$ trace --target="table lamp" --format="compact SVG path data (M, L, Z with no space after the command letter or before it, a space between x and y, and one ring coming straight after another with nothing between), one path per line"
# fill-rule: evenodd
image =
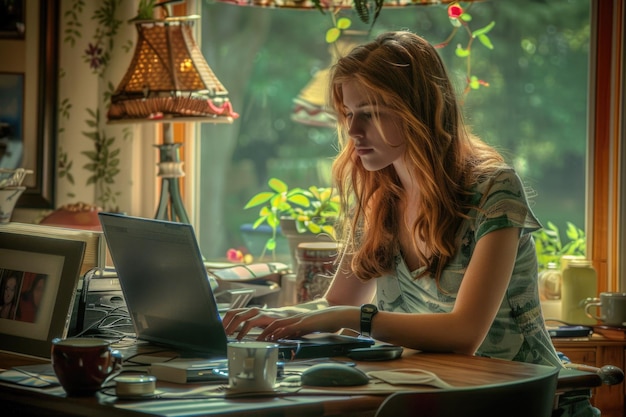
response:
M293 100L293 107L291 118L294 121L303 124L316 127L336 128L336 116L333 111L328 105L327 100L329 96L329 77L331 68L337 61L340 57L345 55L366 38L368 32L356 31L345 31L344 36L328 46L331 57L331 62L328 67L318 70L311 79Z
M180 195L179 178L184 176L179 150L181 143L174 143L171 122L182 122L232 123L238 116L233 110L226 90L206 62L192 35L192 25L199 15L180 17L170 17L160 20L136 20L135 24L138 32L137 44L128 70L112 96L108 114L108 123L123 123L158 122L163 124L163 142L157 146L160 156L157 175L162 179L161 196L154 218L190 223Z

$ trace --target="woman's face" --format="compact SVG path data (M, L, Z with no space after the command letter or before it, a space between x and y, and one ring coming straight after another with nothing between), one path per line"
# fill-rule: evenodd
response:
M3 304L7 304L11 303L14 298L16 290L17 283L17 279L14 277L9 277L5 283L4 291L3 296Z
M45 283L43 279L39 279L41 280L38 280L34 288L33 289L33 302L35 306L39 306L40 303L42 298L44 286Z
M363 165L368 171L375 171L383 169L399 160L405 154L406 144L400 129L401 123L400 118L390 110L383 107L374 107L369 102L367 96L361 86L356 81L349 81L342 84L344 109L349 127L348 133L354 143L356 156L360 158ZM380 122L380 130L376 126L375 122L376 116ZM380 131L384 132L385 141Z

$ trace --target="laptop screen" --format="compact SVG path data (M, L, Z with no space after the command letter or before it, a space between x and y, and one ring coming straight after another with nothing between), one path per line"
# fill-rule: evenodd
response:
M188 224L134 217L111 213L99 213L99 217L134 327L138 338L144 340L173 347L185 354L213 357L225 357L227 341L210 283L192 226Z

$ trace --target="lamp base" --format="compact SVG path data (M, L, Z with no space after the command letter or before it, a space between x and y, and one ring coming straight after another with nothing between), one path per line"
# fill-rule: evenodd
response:
M184 223L190 223L189 219L183 204L181 195L178 178L162 178L161 194L155 217L156 219L174 221Z
M185 175L182 169L183 162L180 159L179 149L180 143L166 143L155 145L159 150L160 160L158 164L159 168L158 176L162 177L161 192L160 198L155 217L156 219L173 221L185 223L190 223L187 213L184 207L180 191L179 178Z

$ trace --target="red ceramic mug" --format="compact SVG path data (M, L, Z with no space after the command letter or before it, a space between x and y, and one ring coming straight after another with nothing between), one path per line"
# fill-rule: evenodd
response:
M108 341L95 338L71 338L61 339L57 338L52 341L51 355L53 368L60 383L68 395L75 396L85 396L95 394L103 385L105 381L116 374L121 369L122 359L120 352L111 348Z

